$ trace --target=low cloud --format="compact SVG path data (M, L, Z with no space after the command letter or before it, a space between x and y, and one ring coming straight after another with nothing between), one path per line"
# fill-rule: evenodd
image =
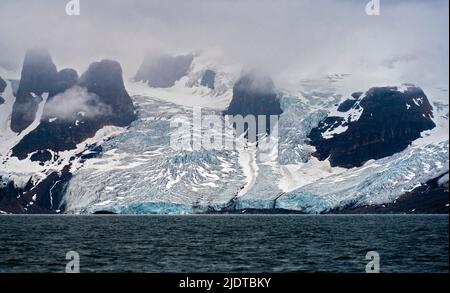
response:
M48 47L60 68L68 67L83 71L93 61L106 58L118 60L122 65L126 78L134 77L146 53L155 51L170 54L186 53L201 50L206 53L214 53L219 63L240 65L246 67L263 67L279 84L289 76L294 76L296 80L332 73L348 73L395 77L400 80L421 84L425 81L446 85L448 81L448 17L448 0L381 0L381 16L366 16L365 9L368 0L207 0L81 0L81 15L69 17L65 13L66 0L0 0L0 59L20 64L26 49L33 46Z
M51 119L56 118L62 120L73 121L82 118L93 118L101 116L110 115L112 111L111 107L101 102L98 96L92 93L89 93L86 88L76 86L69 89L64 92L53 97L46 103L44 113L44 119Z

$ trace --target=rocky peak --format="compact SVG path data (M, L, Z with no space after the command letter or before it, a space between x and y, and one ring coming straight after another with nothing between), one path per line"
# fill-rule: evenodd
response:
M2 94L5 89L7 85L5 81L0 77L0 94ZM0 95L0 105L4 103L5 101Z
M172 56L167 55L157 56L147 56L138 71L134 80L146 82L150 87L165 88L172 87L175 83L177 81L187 74L189 69L191 66L194 56L191 54L188 55Z
M118 126L125 126L135 119L133 103L125 87L122 75L122 68L118 62L110 60L102 60L102 61L91 64L86 72L79 79L78 85L86 88L88 92L96 94L99 98L101 102L112 107L113 113L112 112L111 122Z
M316 147L315 156L322 160L329 158L331 165L350 168L360 166L370 159L378 159L392 155L405 149L414 140L420 137L422 131L431 129L435 127L433 120L433 109L422 89L411 85L401 87L375 87L368 90L365 94L355 93L352 98L339 105L338 110L343 114L339 116L330 116L320 123L318 127L313 129L309 135L312 145Z
M49 52L43 49L33 49L27 51L22 69L21 78L16 96L16 100L14 104L11 120L11 129L14 131L19 133L28 127L35 119L38 106L41 100L35 96L39 96L46 92L50 93L52 89L55 78L57 74L57 70L50 56Z
M0 93L3 93L7 85L5 81L3 80L1 76L0 77Z
M124 86L121 67L119 63L111 60L104 60L90 65L87 71L77 80L77 75L75 71L70 69L63 70L58 73L52 86L54 96L47 100L41 122L38 127L23 138L12 150L12 155L22 159L26 158L28 154L40 151L32 158L43 162L51 158L46 151L51 150L56 152L73 149L80 143L88 138L93 137L98 130L107 125L127 126L135 119L135 115L133 103Z
M209 87L207 88L214 89L215 87L215 82L216 72L212 70L208 69L203 73L200 83L201 86Z
M78 73L73 69L64 69L60 71L55 75L54 82L53 82L51 91L49 95L49 99L54 96L61 93L65 92L68 89L74 86L78 81Z
M279 100L276 91L274 83L270 77L266 75L245 74L236 82L233 88L233 98L225 114L233 115L237 115L239 114L245 116L250 114L253 115L278 115L282 113Z
M32 49L27 51L25 57L21 75L21 78L18 91L18 97L24 94L32 92L37 95L41 95L45 92L49 92L52 87L57 71L55 64L53 62L49 52L43 49Z
M269 76L252 72L254 73L245 74L236 82L233 88L233 97L228 109L223 113L226 115L240 115L244 116L251 115L257 116L262 115L266 116L266 127L265 131L256 129L258 134L262 134L263 132L270 133L271 129L269 127L269 115L278 115L283 114L273 80Z

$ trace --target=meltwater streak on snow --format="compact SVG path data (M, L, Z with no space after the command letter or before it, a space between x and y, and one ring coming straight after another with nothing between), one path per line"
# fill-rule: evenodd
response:
M0 142L0 175L3 175L10 180L13 180L17 186L22 187L26 184L31 176L36 181L44 179L46 175L43 172L43 167L38 165L36 162L32 162L29 160L30 154L26 160L20 160L16 157L8 157L9 150L13 147L25 136L32 131L39 125L43 112L45 103L48 97L48 93L45 93L41 96L42 100L38 106L38 107L35 119L28 127L19 134L15 133L8 129L8 130L3 133L5 139ZM6 124L9 129L10 120L11 112ZM9 102L12 95L10 91ZM35 98L37 96L32 93ZM12 108L7 107L12 111ZM6 90L11 87L8 86Z
M321 162L309 156L314 151L307 148L296 148L297 144L306 144L305 136L314 125L321 120L321 112L328 109L328 115L343 115L347 118L348 113L338 113L335 106L349 97L355 92L368 89L370 87L362 87L349 75L339 75L326 78L320 81L312 81L305 84L307 90L299 90L291 92L288 105L280 119L287 129L281 129L280 146L283 163L280 167L279 176L273 174L267 169L262 170L258 173L257 182L251 190L247 192L246 196L239 198L238 208L269 208L273 203L277 207L315 213L350 204L380 204L391 202L406 191L415 187L448 171L448 105L440 113L435 109L435 121L438 126L431 131L422 133L426 138L415 141L411 147L396 155L376 161L370 161L360 168L354 168L349 170L335 167L329 167L328 160ZM278 183L278 187L283 191L291 191L272 202L280 191L269 183L274 181ZM350 118L355 121L360 117L362 110L352 113ZM429 100L434 101L446 102L445 97L432 96ZM417 175L412 178L403 177L411 172ZM304 117L300 124L294 121L299 117ZM423 148L413 148L418 143L422 144ZM393 85L390 83L384 83L380 82L380 86ZM289 171L297 170L293 177ZM299 102L294 102L296 94ZM294 127L295 131L290 131L290 127ZM324 168L324 172L319 172L320 168ZM265 166L258 164L260 169Z
M256 181L256 177L258 176L258 166L256 162L256 156L257 150L256 143L246 143L243 137L241 137L238 144L239 146L238 150L239 154L239 163L241 167L246 178L245 186L239 191L238 196L241 197L245 195L254 185Z
M24 137L36 128L40 123L42 116L44 108L44 106L46 102L48 97L48 93L44 93L40 98L42 98L41 102L39 103L35 118L33 122L24 130L18 134L14 133L10 133L9 137L2 142L0 151L1 151L0 155L6 155L8 151L9 150L22 140L23 136ZM38 98L36 97L38 96L33 93L30 94L34 97L32 98ZM9 120L8 125L10 122Z
M61 172L64 167L71 164L70 172L74 173L85 165L78 160L71 161L71 158L86 151L86 146L92 144L99 143L123 132L126 128L122 128L113 126L106 126L97 131L94 136L77 145L75 149L61 152L58 152L58 159L55 161L47 161L42 165L37 162L33 162L30 158L33 154L28 154L27 158L20 160L15 157L8 157L8 160L1 166L0 173L4 172L7 178L14 181L17 186L23 187L31 177L34 183L38 183L53 172ZM48 150L54 159L56 154L53 150Z
M105 138L118 133L125 129L116 127L105 127L96 132L95 136L77 145L75 149L58 153L58 161L47 161L42 165L37 162L33 162L30 158L34 153L28 154L27 158L20 160L16 157L7 156L11 148L15 146L20 140L32 131L37 128L40 123L46 101L48 97L48 93L43 93L42 100L38 106L36 117L32 124L19 134L15 133L10 130L10 119L13 105L15 98L13 97L9 80L8 85L3 96L5 96L7 101L7 105L4 104L0 106L1 114L5 113L6 121L1 127L6 129L0 133L2 140L0 144L0 159L5 159L0 166L0 173L6 176L9 180L13 180L17 186L21 187L25 185L31 177L36 184L47 177L47 175L54 171L61 171L64 166L68 165L71 157L85 151L86 145L98 142ZM73 161L72 172L79 165L79 161ZM52 157L55 157L55 153L51 150L47 150L52 154ZM37 97L32 93L35 98Z
M34 121L24 130L18 134L12 133L4 142L3 140L0 146L1 148L0 159L6 159L6 162L2 162L0 166L0 173L6 174L10 179L14 179L17 185L21 186L25 184L30 177L36 177L40 178L39 174L42 170L42 166L40 166L36 163L31 162L29 158L31 154L28 155L28 159L20 160L15 157L7 157L7 152L19 142L26 135L35 129L40 123L45 103L48 97L48 93L45 93L41 96L42 100L39 104ZM35 98L37 96L32 93Z

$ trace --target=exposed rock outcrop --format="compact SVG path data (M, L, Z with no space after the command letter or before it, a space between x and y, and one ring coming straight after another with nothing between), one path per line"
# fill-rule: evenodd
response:
M0 176L0 210L4 212L11 213L23 213L24 210L19 201L18 198L20 191L15 185L14 182Z
M268 76L254 73L250 73L242 76L235 84L233 88L233 97L231 102L224 114L227 115L241 115L244 117L248 115L253 115L256 119L260 115L266 116L266 125L265 129L258 129L257 125L256 134L271 133L269 118L272 115L279 115L283 112L281 108L280 103L273 80Z
M80 78L78 85L87 89L89 93L92 93L98 96L100 101L105 104L111 106L112 110L111 115L107 115L103 123L104 125L109 124L119 126L128 126L135 118L134 107L131 99L125 87L122 75L122 70L120 65L118 62L109 60L102 60L104 61L92 63L88 69Z
M67 166L60 172L52 172L43 180L38 182L34 182L30 179L26 185L22 187L17 187L13 181L0 176L0 210L4 212L18 214L46 214L64 211L64 205L62 198L68 183L72 175L69 171L69 166Z
M49 98L45 106L42 120L38 127L23 138L12 150L12 155L22 159L26 158L29 154L39 151L33 155L32 159L41 161L52 158L46 150L51 150L55 152L75 149L77 144L95 135L98 130L107 125L122 126L128 126L135 118L134 106L125 88L120 64L114 61L104 60L90 65L88 70L76 81L77 73L69 68L58 73L52 86L54 96Z
M338 108L337 107L337 111L342 112L348 112L355 104L358 100L358 98L363 94L362 92L352 93L352 98L348 99L340 104Z
M186 75L192 63L194 56L192 55L182 55L173 57L173 56L164 55L162 56L147 56L139 69L134 80L146 82L149 86L159 88L166 88L171 87L181 78Z
M0 93L3 93L7 85L5 81L3 80L1 76L0 77Z
M75 70L71 69L64 69L60 71L59 71L55 77L51 90L49 94L49 100L54 96L61 93L65 92L68 89L76 85L76 84L78 80L78 74Z
M7 85L5 81L3 80L1 76L0 77L0 105L4 103L5 103L5 101L1 96L1 95L4 91Z
M43 100L39 97L44 93L51 93L57 73L57 69L52 60L48 51L40 49L33 49L28 51L27 51L22 69L21 78L14 105L11 120L11 129L15 132L19 133L25 129L35 120L39 103Z
M215 79L216 75L215 71L208 69L203 73L202 78L200 82L200 85L203 86L213 89L215 88Z
M409 85L403 91L396 87L378 87L372 88L364 94L356 93L353 98L341 104L337 110L343 112L342 116L332 116L327 118L309 133L311 145L315 146L317 151L314 155L321 160L329 159L332 166L339 166L349 168L362 165L370 159L379 159L404 150L412 141L420 137L421 132L435 127L432 107L423 91L417 87Z

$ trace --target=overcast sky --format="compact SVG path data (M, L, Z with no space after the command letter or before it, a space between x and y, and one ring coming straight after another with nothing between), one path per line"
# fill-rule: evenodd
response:
M81 0L81 16L70 17L65 14L65 6L68 0L0 0L0 63L21 64L25 49L35 46L49 49L58 68L71 67L82 73L89 63L104 58L116 59L123 64L126 75L130 76L135 73L146 52L187 53L200 50L217 54L220 62L263 67L275 75L297 72L304 76L329 73L385 70L404 76L405 81L414 81L422 79L439 80L446 85L448 78L449 49L448 44L448 0L381 0L381 15L376 17L365 15L365 6L368 0L238 0Z

